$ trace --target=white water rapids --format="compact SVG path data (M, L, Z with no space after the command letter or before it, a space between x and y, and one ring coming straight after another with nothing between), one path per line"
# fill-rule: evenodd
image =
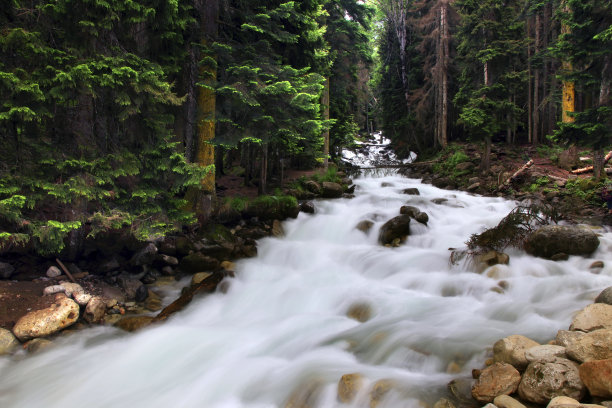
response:
M392 379L394 386L377 407L417 407L420 399L432 404L445 390L446 384L454 378L469 376L472 368L481 368L488 350L497 339L513 334L522 334L541 342L551 340L559 329L567 329L573 313L591 302L599 291L612 284L612 234L602 231L600 247L591 258L571 257L568 261L556 262L533 258L520 251L510 251L510 265L499 267L496 279L470 271L469 265L449 265L450 247L462 247L471 234L495 225L515 206L511 201L437 189L413 179L381 174L356 179L356 198L316 202L317 215L300 214L297 219L285 222L286 237L260 240L258 257L237 262L237 273L226 294L218 293L197 299L187 309L160 326L129 335L110 327L91 328L56 341L56 347L28 357L0 357L0 408L100 407L249 408L285 407L293 394L294 403L307 396L311 407L369 407L369 388L380 379ZM411 224L412 236L398 249L377 245L377 233L383 222L399 214L399 207L408 203L429 214L429 225ZM337 383L343 374L360 373L367 379L354 404L343 404L337 400ZM362 323L347 317L347 310L355 303L370 305L372 318ZM376 222L368 235L353 227L366 218ZM606 266L598 275L588 271L593 260L603 260ZM448 365L456 361L463 370L458 374L447 374ZM422 195L413 197L400 192L407 187L417 187ZM509 285L503 294L492 291L503 278ZM431 203L433 198L448 198L444 206Z

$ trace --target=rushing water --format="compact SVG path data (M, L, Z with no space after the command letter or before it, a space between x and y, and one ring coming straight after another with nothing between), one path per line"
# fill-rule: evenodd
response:
M261 239L257 258L239 261L228 291L200 298L165 324L128 336L109 326L90 329L59 340L54 348L31 357L0 357L0 408L47 407L148 407L282 407L308 398L311 407L369 407L369 388L380 379L393 380L394 388L382 399L378 407L413 407L420 401L434 402L451 379L469 375L472 368L481 367L488 349L500 337L521 333L541 342L550 340L559 329L567 329L573 312L587 305L600 290L612 284L612 234L602 231L601 245L591 259L573 257L561 263L537 259L518 251L510 251L510 266L497 267L496 278L472 272L468 263L449 265L450 248L462 247L471 234L493 226L514 207L514 203L498 198L477 197L463 192L441 190L414 179L382 174L358 178L355 198L316 202L317 215L300 214L297 219L285 222L286 237ZM390 248L377 245L377 231L385 221L398 214L400 206L409 203L430 214L429 226L413 223L411 236L402 247ZM341 404L335 393L341 375L360 372L366 379L362 390L353 405ZM372 319L362 323L347 317L347 310L354 304L369 304ZM376 222L368 235L355 229L355 225L365 218ZM599 274L590 273L589 266L597 258L607 265ZM407 187L418 187L421 196L409 196L400 192ZM492 291L503 278L509 285L503 294ZM460 374L447 374L448 365L456 363L462 368ZM431 203L433 198L448 198L442 206Z

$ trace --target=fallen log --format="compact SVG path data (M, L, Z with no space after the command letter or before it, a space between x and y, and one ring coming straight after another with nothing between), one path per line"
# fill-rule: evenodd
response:
M509 185L512 181L514 179L526 170L533 165L534 161L531 158L529 161L522 166L514 173L507 179L501 185L499 188L501 189Z
M58 259L60 258L56 258L56 261L63 271L70 279L72 282L76 283L76 281L75 279L64 264Z
M592 165L581 168L572 171L572 174L580 174L588 172L593 171L594 167L593 165ZM603 166L604 165L612 158L612 151L610 151L604 158Z

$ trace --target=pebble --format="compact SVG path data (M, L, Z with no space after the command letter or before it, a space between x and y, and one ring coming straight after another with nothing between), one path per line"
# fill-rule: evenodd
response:
M46 276L50 278L54 278L60 276L62 273L58 267L54 266L50 266L47 270L46 272Z

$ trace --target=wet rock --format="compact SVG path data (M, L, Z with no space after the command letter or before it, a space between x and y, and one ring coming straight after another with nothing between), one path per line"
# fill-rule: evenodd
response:
M370 408L374 408L378 407L380 403L384 400L385 396L392 390L395 384L392 380L387 379L383 379L374 383L370 392Z
M602 261L594 261L589 267L589 269L602 269L604 266L604 262ZM607 302L602 302L605 303Z
M119 320L115 325L117 327L125 331L129 332L133 332L144 328L150 326L154 318L150 316L127 316L129 317L124 317Z
M285 232L282 223L278 220L274 220L272 226L272 235L275 237L281 237L285 235Z
M508 395L515 392L521 380L520 373L512 365L505 363L496 363L491 366L484 369L475 383L472 388L472 396L478 401L482 403L492 402L498 395Z
M158 250L154 243L148 243L146 246L134 254L130 260L130 265L135 266L150 265L156 258Z
M525 250L531 255L549 259L557 254L580 255L585 256L589 255L595 251L599 245L599 240L596 234L591 230L587 228L572 226L547 225L540 228L528 236L525 242Z
M558 357L559 358L567 358L566 352L566 348L562 346L554 345L541 345L530 348L525 351L525 357L528 362L539 361L551 361Z
M420 195L420 191L416 188L407 188L402 191L403 194L412 195Z
M46 276L50 278L54 278L60 276L62 273L60 269L58 267L54 266L50 266L47 270L46 272Z
M321 381L317 380L310 380L304 384L299 384L293 392L289 396L283 408L311 408L320 406L319 400L322 393L323 385Z
M4 262L0 262L0 278L4 279L8 279L12 276L15 271L15 269L11 264Z
M313 180L307 180L304 186L310 192L314 194L319 195L321 194L322 189L320 184Z
M579 366L579 373L580 377L592 396L607 398L612 398L612 359L607 359L603 360L595 360L586 362Z
M315 212L315 207L313 202L312 201L308 201L300 204L300 211L301 211L308 214L314 214Z
M477 264L477 272L482 273L486 269L491 266L500 264L505 265L509 264L509 255L492 250L483 254L475 256L475 260Z
M100 323L104 317L106 312L107 304L103 298L97 296L93 296L87 304L85 311L83 316L86 321L93 324Z
M476 183L471 184L467 187L467 191L470 192L474 192L478 190L481 186L481 184L480 182L476 182Z
M28 341L24 346L27 352L33 354L38 353L53 346L53 342L47 339L39 338L35 338L35 339Z
M581 362L596 360L603 360L612 358L612 329L603 329L587 333L569 342L566 351L568 357L576 361Z
M364 322L370 319L372 314L372 310L370 305L365 303L355 303L350 306L347 312L347 317L351 318L360 322Z
M472 395L471 390L474 380L467 378L459 378L455 379L448 383L447 387L450 393L459 401L464 403L473 404L474 401Z
M419 212L414 218L416 221L422 224L427 225L427 224L429 220L428 214L427 214L423 212Z
M15 350L20 346L20 343L11 331L0 327L0 356L12 353Z
M176 272L175 269L168 265L166 266L164 266L161 271L163 275L170 276L175 275Z
M116 279L120 287L124 290L126 298L132 300L139 302L143 301L147 298L148 291L146 287L140 280L132 278L126 275L121 275Z
M587 332L603 328L608 329L612 329L612 305L604 303L595 303L587 306L576 314L570 326L570 330L581 331Z
M338 386L337 396L339 401L343 403L351 403L355 398L357 394L363 387L364 379L362 375L358 373L344 374L339 381Z
M216 259L198 252L195 252L181 259L180 264L180 269L187 273L193 274L194 273L204 271L209 271L216 270L219 266L219 261Z
M410 234L410 223L411 217L407 215L401 215L396 217L395 217L385 223L381 228L379 234L379 242L384 245L392 244L394 240L398 239L401 241L405 240L405 237Z
M520 370L524 369L529 363L525 356L525 351L540 344L522 335L511 335L511 336L498 340L494 345L493 349L494 353L494 362L502 362L510 364Z
M508 395L499 395L494 399L493 404L498 408L527 408L523 404Z
M159 259L165 264L171 266L177 266L179 263L178 259L176 257L164 254L160 254Z
M158 294L151 290L149 290L148 293L147 299L145 300L144 305L145 309L149 310L150 311L158 311L162 310L163 306L162 303L162 299Z
M435 198L437 199L432 199L431 202L437 205L442 205L448 202L448 199L444 198Z
M79 317L79 305L71 299L64 297L59 297L52 305L47 308L30 312L19 319L13 328L13 332L20 341L25 341L34 338L47 336L57 332L75 323Z
M207 278L213 274L212 272L198 272L192 276L191 283L192 286L195 286L202 282L203 280Z
M594 302L597 303L602 303L610 305L612 305L612 286L610 286L602 291L596 298Z
M400 209L400 214L410 216L411 218L415 218L421 211L417 207L411 206L402 206Z
M553 398L557 396L568 396L579 400L585 395L585 388L579 376L578 366L575 362L565 359L557 358L549 362L537 361L530 363L522 377L518 390L520 397L525 400L538 404L546 404Z
M445 398L443 398L439 400L433 405L433 408L456 408L454 404L449 400Z
M323 198L337 198L341 197L343 193L343 189L341 185L337 183L331 182L323 182L322 185L322 190L321 194Z
M381 185L381 187L394 187L394 184L389 182L382 182Z
M355 228L365 233L366 234L370 231L374 224L374 222L369 220L363 220L358 223Z

